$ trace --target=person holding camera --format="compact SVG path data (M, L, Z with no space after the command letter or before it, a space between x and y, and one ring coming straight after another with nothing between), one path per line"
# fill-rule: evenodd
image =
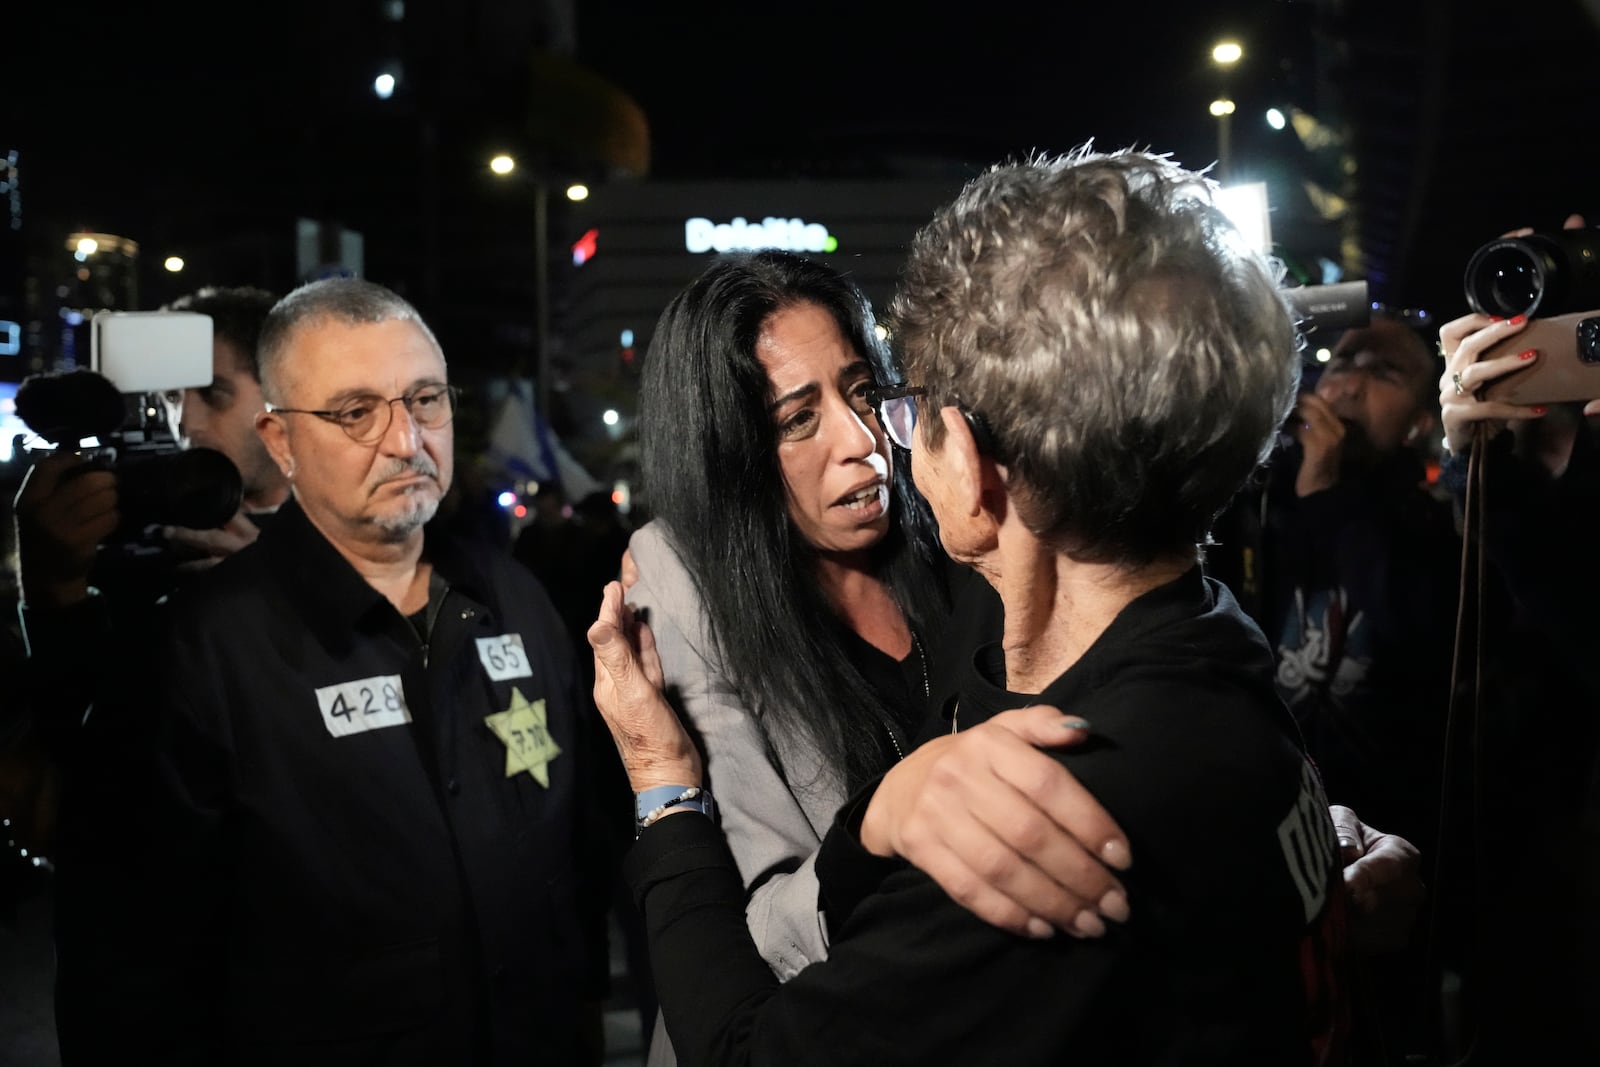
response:
M239 472L242 491L241 512L213 531L164 526L165 552L107 552L102 547L124 532L116 471L95 466L65 446L31 466L13 502L22 620L39 697L61 711L48 713L47 730L77 719L94 698L95 674L82 671L74 656L85 645L114 645L137 639L155 602L169 593L182 573L210 564L255 539L260 521L288 497L288 483L273 466L255 432L254 421L263 404L256 362L257 337L276 296L255 287L205 288L175 300L163 310L201 312L212 319L212 381L165 398L184 447L201 446L221 452Z
M129 754L145 749L151 724L146 716L96 714L99 707L149 661L146 641L156 605L192 570L207 566L256 538L259 524L288 496L288 482L270 461L253 427L263 403L256 362L257 337L277 296L257 287L206 288L179 298L162 310L203 313L212 319L211 383L165 397L184 448L203 446L219 452L239 470L243 509L215 531L166 526L158 543L130 542L116 470L93 465L66 445L29 468L14 505L22 627L29 656L23 676L28 727L62 780L55 834L42 847L54 858L58 1034L67 1056L98 1031L91 1005L101 999L92 989L105 946L116 943L123 932L106 924L102 882L137 859L138 842L126 840L126 815L142 802L122 773Z
M212 381L163 397L182 446L212 448L226 457L239 472L242 491L240 512L216 530L196 530L168 524L161 530L178 572L209 565L255 539L262 516L271 514L288 496L288 483L275 468L255 432L254 419L263 406L255 350L260 329L277 297L264 289L244 286L204 288L174 300L161 310L203 313L212 319ZM26 477L15 502L21 580L28 609L67 613L110 585L136 581L140 591L128 595L154 600L170 591L173 575L148 564L134 571L112 571L105 555L97 551L121 526L114 472L91 469L68 448L35 464Z
M1481 663L1469 653L1462 689L1477 703L1469 725L1472 747L1494 754L1465 773L1453 843L1463 875L1453 890L1462 897L1461 913L1472 916L1462 961L1465 993L1478 1021L1477 1045L1485 1063L1589 1062L1600 1058L1600 1042L1586 1013L1600 995L1594 962L1600 958L1600 923L1593 905L1600 896L1600 724L1591 712L1600 705L1600 685L1593 670L1592 606L1600 597L1600 570L1589 561L1600 524L1600 397L1555 399L1572 391L1526 380L1532 370L1585 365L1570 343L1556 345L1538 317L1511 307L1486 307L1442 325L1438 337L1446 366L1438 381L1447 450L1441 476L1488 561L1488 586L1468 603L1486 632ZM1538 900L1508 925L1502 912L1479 899L1490 841L1514 840L1541 859ZM1542 316L1579 312L1583 303L1569 290L1566 295L1534 292ZM1466 509L1472 463L1481 464L1482 509ZM1524 377L1516 400L1499 392L1515 374ZM1575 215L1566 219L1566 231L1583 230L1584 219ZM1533 234L1523 228L1486 247Z

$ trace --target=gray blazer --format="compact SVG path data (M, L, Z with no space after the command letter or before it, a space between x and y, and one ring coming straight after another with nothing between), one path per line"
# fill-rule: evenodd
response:
M747 890L746 919L756 946L780 980L787 981L808 964L827 956L827 934L819 909L815 859L823 836L846 798L844 782L833 767L824 766L814 745L804 738L769 735L724 674L711 638L705 611L693 582L660 522L651 522L632 535L629 548L640 576L626 597L652 628L672 704L701 747L707 785L716 800L721 825ZM673 1067L677 1061L659 1014L648 1056L648 1067Z
M844 784L836 769L823 766L815 746L807 738L768 733L725 677L712 643L700 596L660 523L651 522L631 536L630 549L640 577L628 594L629 604L642 611L654 635L672 702L699 742L705 763L706 783L717 802L722 828L749 893L745 915L756 946L780 980L788 980L810 963L827 956L827 937L819 912L814 860L822 839L846 797Z

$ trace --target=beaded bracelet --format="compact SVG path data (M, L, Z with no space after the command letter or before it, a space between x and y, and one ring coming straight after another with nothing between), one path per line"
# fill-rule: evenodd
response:
M676 790L667 799L642 814L638 814L638 829L642 830L665 814L669 808L674 808L701 795L701 787L697 785L686 785L681 789L675 785L665 785L659 789L651 789L638 795L638 800L654 800L650 793L660 795L667 790Z

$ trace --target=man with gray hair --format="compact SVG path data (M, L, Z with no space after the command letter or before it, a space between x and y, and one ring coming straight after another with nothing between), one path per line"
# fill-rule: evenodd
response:
M156 838L160 897L152 912L165 943L140 976L155 1018L135 1024L161 1062L460 1064L598 1063L596 1003L605 980L604 909L610 896L584 857L601 854L584 840L590 781L570 643L542 588L509 559L456 545L424 529L451 484L456 397L438 341L409 303L372 282L339 278L303 285L274 306L259 340L264 405L256 429L293 495L258 541L184 588L172 602L161 662Z
M739 876L705 805L698 800L701 760L663 697L648 624L631 618L615 584L588 636L597 656L597 697L636 791L667 798L645 818L626 869L646 921L659 1001L674 1045L690 1063L1329 1064L1341 1058L1344 905L1335 836L1320 783L1273 684L1271 649L1225 588L1201 573L1198 549L1215 517L1265 455L1294 399L1299 374L1294 329L1267 265L1247 249L1212 202L1210 183L1157 155L1083 153L998 167L976 179L916 237L894 312L909 384L878 390L879 417L933 508L945 549L997 592L954 611L946 648L964 651L958 684L921 746L843 808L816 861L831 954L781 986L750 943ZM1130 916L1095 937L1014 936L979 921L901 857L918 821L906 815L968 733L1002 731L1044 745L1066 730L1080 743L1050 750L1124 828L1135 861L1122 876Z

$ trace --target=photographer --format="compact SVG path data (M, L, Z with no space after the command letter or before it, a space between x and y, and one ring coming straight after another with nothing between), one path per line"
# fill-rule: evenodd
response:
M1600 888L1600 735L1593 711L1600 703L1600 686L1593 673L1592 606L1600 596L1600 572L1589 556L1600 521L1600 399L1514 403L1481 395L1486 386L1560 356L1523 338L1535 321L1527 316L1473 313L1443 325L1439 335L1446 366L1438 385L1448 452L1441 475L1465 513L1470 462L1482 463L1482 527L1469 530L1475 544L1480 538L1489 561L1480 683L1469 670L1461 686L1477 698L1474 746L1493 756L1479 762L1470 784L1471 798L1450 841L1470 871L1456 892L1481 894L1489 862L1483 842L1517 840L1521 849L1542 859L1535 906L1519 910L1514 923L1480 896L1466 900L1474 916L1464 988L1482 1028L1477 1042L1487 1062L1590 1062L1600 1055L1600 1044L1584 1013L1600 994L1593 972L1600 939L1593 908ZM1582 229L1583 218L1571 216L1565 229ZM1578 308L1558 306L1539 310L1553 315Z
M68 442L29 469L14 501L21 618L28 654L23 711L35 738L60 769L62 788L55 840L44 842L56 862L57 1028L68 1063L78 1059L95 1032L96 977L104 960L118 952L136 917L108 899L108 889L141 863L139 827L145 798L124 783L149 747L151 724L140 714L95 715L95 707L150 669L145 640L156 606L190 570L205 568L256 539L259 525L288 495L288 485L255 434L254 419L263 406L255 356L257 337L275 298L260 288L207 289L180 299L164 310L198 312L211 317L211 382L166 397L181 427L180 444L215 449L238 469L244 508L217 529L195 530L166 525L155 548L139 539L127 517L145 510L145 501L126 498L132 481L126 467L103 468L75 454Z
M203 313L213 320L211 382L166 395L166 399L183 447L206 447L222 453L239 472L243 492L241 512L216 530L195 530L169 525L161 531L179 570L208 565L256 539L260 516L273 512L288 496L288 484L271 462L254 429L254 418L263 406L255 358L256 337L276 297L260 288L206 288L174 301L162 310ZM90 599L90 589L129 579L111 572L111 561L96 550L120 527L115 474L102 470L80 470L85 461L64 451L37 464L27 475L15 503L19 558L25 605L24 620L31 636L38 628L37 611L64 612ZM148 566L138 580L151 588L136 595L140 599L165 595L173 578L168 574L151 574Z

